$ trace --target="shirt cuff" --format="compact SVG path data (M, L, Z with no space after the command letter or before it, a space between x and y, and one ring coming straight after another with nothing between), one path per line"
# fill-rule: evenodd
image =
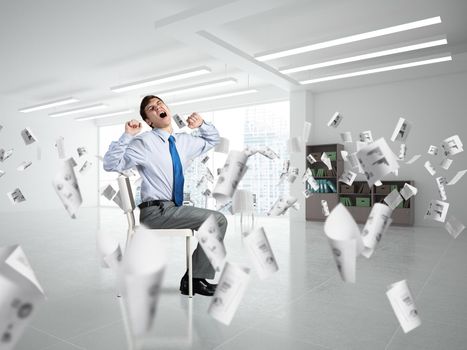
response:
M119 143L122 144L126 144L130 143L130 141L135 137L131 135L126 133L123 133L119 139Z

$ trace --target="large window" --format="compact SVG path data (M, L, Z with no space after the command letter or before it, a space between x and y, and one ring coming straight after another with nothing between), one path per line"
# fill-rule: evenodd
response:
M288 186L287 182L278 185L283 163L283 161L289 159L287 147L287 141L289 137L289 105L288 101L210 112L200 113L206 121L213 123L219 131L222 137L229 139L231 150L242 150L247 146L258 148L268 146L278 154L280 159L271 160L259 154L253 155L248 161L248 170L238 188L248 190L256 195L257 202L256 206L257 214L265 214L279 196L288 192ZM223 166L227 155L211 150L208 154L210 158L205 166L201 163L202 157L195 160L185 172L185 188L186 196L198 207L213 207L213 200L206 202L202 192L207 188L213 189L215 184L208 183L197 187L198 182L207 171L207 166L217 180L217 169ZM110 142L119 138L123 131L123 125L100 127L100 155L104 154L108 148ZM116 174L100 171L100 188L112 184L116 188ZM105 199L101 197L101 205L115 205Z

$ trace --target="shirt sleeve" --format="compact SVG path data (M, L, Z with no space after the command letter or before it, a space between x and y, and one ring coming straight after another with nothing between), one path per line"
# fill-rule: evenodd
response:
M218 130L211 123L203 122L203 124L198 128L199 132L199 136L194 136L190 135L192 138L189 151L188 159L192 159L206 152L215 146L220 142L220 138Z
M147 152L146 153L144 142L141 138L132 136L126 133L124 133L119 139L118 141L113 141L110 145L108 150L104 156L103 163L104 170L108 171L121 172L139 165L145 164Z

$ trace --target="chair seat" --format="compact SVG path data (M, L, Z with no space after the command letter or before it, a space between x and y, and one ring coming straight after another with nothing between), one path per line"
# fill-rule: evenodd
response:
M189 237L193 236L193 231L190 229L154 229L150 230L153 231L157 233L158 235L163 236L176 236Z

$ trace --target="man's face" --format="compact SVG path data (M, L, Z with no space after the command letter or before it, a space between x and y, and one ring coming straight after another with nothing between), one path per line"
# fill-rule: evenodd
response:
M153 128L165 128L171 124L171 113L168 107L160 100L156 98L152 98L149 102L145 109L146 118L145 121Z

